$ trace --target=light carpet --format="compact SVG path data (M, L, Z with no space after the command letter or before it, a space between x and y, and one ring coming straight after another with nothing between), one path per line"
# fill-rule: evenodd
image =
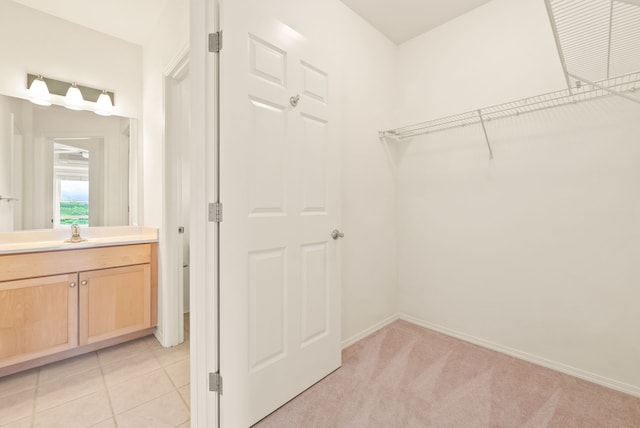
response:
M256 428L338 427L361 428L401 428L410 427L459 428L509 427L536 428L540 427L577 428L640 428L640 399L435 332L404 321L396 321L344 350L342 367L255 425Z

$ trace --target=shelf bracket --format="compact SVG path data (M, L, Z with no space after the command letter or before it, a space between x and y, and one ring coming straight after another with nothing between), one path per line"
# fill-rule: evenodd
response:
M581 77L577 76L573 74L569 74L572 78L578 81L581 81L586 84L591 85L609 93L623 98L638 104L640 104L640 99L631 96L619 91L609 88L605 86Z
M477 112L482 128L485 138L486 143L489 151L489 159L493 161L493 153L489 138L487 133L483 116L481 111L480 108Z
M552 30L554 37L559 58L565 78L567 84L567 88L569 93L573 94L573 89L571 84L570 77L567 66L565 57L562 49L558 30L555 18L554 19L553 9L551 5L550 0L545 0L545 3Z

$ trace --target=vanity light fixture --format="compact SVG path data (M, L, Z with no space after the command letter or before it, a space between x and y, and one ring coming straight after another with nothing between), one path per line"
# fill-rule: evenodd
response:
M52 95L59 96L58 98L53 98L56 104L62 104L66 107L75 110L89 110L104 116L111 116L114 112L114 93L108 91L58 80L41 76L42 75L27 74L27 85L29 98L33 103L46 106L51 105L52 101Z
M113 105L111 99L106 90L104 90L100 95L97 100L95 113L99 115L106 116L111 116L113 109Z
M77 86L75 82L71 84L71 85L67 91L65 98L65 107L72 110L81 110L84 105L84 99L80 90Z
M44 80L43 76L39 75L34 79L33 79L29 88L29 100L33 103L38 105L47 106L51 106L51 95L48 88L47 84Z

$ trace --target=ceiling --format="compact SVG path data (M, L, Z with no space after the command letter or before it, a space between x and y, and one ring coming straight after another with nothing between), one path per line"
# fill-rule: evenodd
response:
M26 6L95 30L138 45L144 45L158 20L162 11L169 0L60 0L12 0Z
M400 44L459 16L477 7L489 2L489 0L364 0L340 0L394 42Z
M168 0L48 0L12 0L24 5L115 37L140 45L144 45ZM340 0L398 45L410 39L490 1L485 0Z

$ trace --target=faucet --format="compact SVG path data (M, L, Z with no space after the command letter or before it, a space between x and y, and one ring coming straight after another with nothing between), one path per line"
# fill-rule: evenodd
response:
M71 227L71 237L69 240L65 240L65 242L75 243L87 241L87 239L83 239L80 234L80 226L77 224L72 224Z

